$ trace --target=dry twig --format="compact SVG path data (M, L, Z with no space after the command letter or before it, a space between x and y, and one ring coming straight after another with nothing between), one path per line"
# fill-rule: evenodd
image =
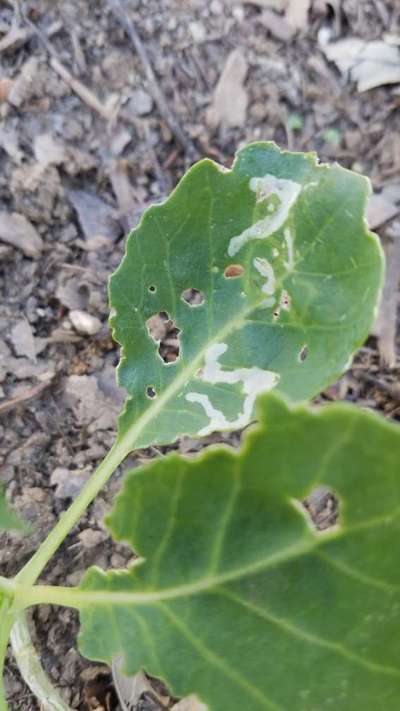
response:
M56 51L44 33L23 13L24 21L31 29L38 38L50 56L49 64L53 69L65 82L79 98L91 108L108 121L112 121L115 117L115 110L107 106L98 99L96 95L81 82L63 65L59 59Z
M386 276L379 313L374 328L374 332L378 339L378 348L382 365L391 369L395 367L397 361L396 344L396 335L397 313L399 301L399 294L398 290L400 279L400 236L384 243L384 247L387 263Z
M53 381L53 377L52 377L24 391L15 397L0 403L0 416L5 414L13 410L18 407L24 406L41 395L51 384Z
M122 5L121 0L107 0L107 3L112 13L126 33L133 44L136 52L144 68L150 91L163 119L165 120L176 139L180 144L190 158L198 158L198 152L194 144L181 126L175 115L172 112L162 90L159 85L153 70L146 50L135 27L133 22L124 10Z

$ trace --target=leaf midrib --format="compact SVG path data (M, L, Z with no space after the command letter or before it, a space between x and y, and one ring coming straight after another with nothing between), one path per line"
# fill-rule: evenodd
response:
M247 306L237 317L230 320L223 329L212 338L208 340L193 361L177 375L160 396L151 403L139 418L130 425L124 434L118 436L117 442L119 447L128 454L134 446L137 439L145 429L148 424L160 413L165 405L194 374L199 367L208 348L212 345L219 342L232 332L238 328L255 309L262 304L263 296L258 302ZM276 291L282 288L289 277L298 270L299 266L303 263L316 244L335 219L338 212L343 209L343 205L336 205L323 224L318 226L314 238L303 253L299 254L290 269L286 269L277 282ZM295 325L303 330L309 328L317 329L315 324L310 326L300 323L298 324L285 324L284 327ZM210 195L210 211L212 211L214 203L214 197L211 190ZM366 237L370 234L365 225L360 225ZM210 289L213 284L213 276L210 263ZM349 324L345 324L343 328L339 326L338 331L349 329ZM157 217L156 222L160 234L164 234L160 228L159 222ZM127 403L135 396L129 393ZM121 415L121 422L126 411L126 405ZM326 331L331 330L327 326L320 329ZM289 218L294 213L292 208ZM253 221L254 217L255 203L253 211ZM211 291L210 298L214 295ZM137 240L139 246L141 240ZM271 320L271 326L275 323ZM210 228L208 232L210 237Z
M222 340L245 323L259 323L246 317L254 312L264 299L260 298L259 303L253 303L242 310L236 317L232 319L206 343L189 365L182 369L178 375L157 399L152 402L139 418L128 428L124 434L117 439L118 446L128 454L132 449L136 440L147 426L162 410L165 404L176 395L180 388L184 386L200 366L208 348ZM316 329L324 331L335 330L342 331L348 329L350 324L336 325L330 328L319 324L310 325L301 323L295 324L286 324L282 327L295 327L303 330ZM283 287L285 281L290 275L289 269L277 282L277 290ZM119 418L123 419L126 410L126 406ZM270 326L278 326L277 322L271 321ZM135 396L129 394L127 403Z
M343 528L337 528L323 534L315 533L310 530L295 544L279 552L240 568L236 568L220 575L207 575L191 583L153 592L146 592L142 593L113 591L99 591L87 589L38 585L28 588L20 584L15 589L16 598L18 606L25 607L39 603L59 604L79 608L89 607L93 605L124 604L150 605L164 601L199 594L247 576L251 576L297 557L308 554L321 548L330 541L358 530L373 527L382 523L387 523L388 518L397 518L400 514L400 507L389 516L374 518L360 524ZM345 565L341 565L342 572L353 577L366 584L385 588L389 592L398 591L397 587L380 581L355 571ZM132 567L145 563L146 558L138 558ZM331 564L336 563L333 559L324 555L323 559L327 558ZM120 571L127 575L129 571Z
M236 580L256 574L297 557L311 552L325 542L328 536L321 536L308 532L299 542L277 553L271 554L260 560L218 575L207 575L191 583L153 592L146 592L142 593L103 591L75 588L43 586L39 585L32 588L28 593L31 600L37 596L42 601L47 602L51 601L57 604L67 604L67 598L70 605L80 608L93 605L118 604L150 604L198 594ZM135 561L135 565L144 563L146 559L139 559ZM332 533L329 538L335 537L336 533Z
M215 334L214 338L207 341L196 357L191 361L189 365L182 369L176 377L160 396L157 397L154 401L143 413L126 431L123 435L118 436L117 441L118 448L126 452L126 455L131 451L137 439L150 421L158 415L168 401L173 398L199 368L207 350L212 345L218 343L244 322L247 314L251 313L258 305L252 305L242 311L233 319L228 322L225 327ZM123 420L126 410L126 406L120 417ZM133 396L130 396L127 401L131 400Z

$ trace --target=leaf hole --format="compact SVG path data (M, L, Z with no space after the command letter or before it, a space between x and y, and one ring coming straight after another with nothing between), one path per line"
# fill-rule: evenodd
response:
M157 395L157 393L155 388L153 385L149 385L146 389L146 394L148 398L152 399L156 397Z
M162 311L148 318L145 324L149 335L154 342L158 345L158 353L163 362L166 364L174 363L178 358L180 354L180 344L179 339L181 331L177 327L174 321L171 319L166 311Z
M89 667L82 673L81 677L84 681L83 694L85 708L103 708L112 709L117 708L118 702L117 694L113 683L111 674L106 667Z
M315 489L303 502L303 506L307 513L312 526L319 531L324 531L330 529L338 523L339 515L339 499L332 490L324 486L322 486Z
M306 344L304 344L300 350L298 355L298 359L300 363L304 362L308 356L309 352L308 345Z
M282 293L280 302L282 309L286 310L290 310L291 304L291 300L289 295L287 291L285 289Z
M227 278L236 278L241 277L244 273L245 269L244 268L241 264L232 264L228 266L227 266L224 271L224 276Z
M156 293L157 289L155 285L149 285L148 287L148 291L153 294Z
M201 306L204 303L205 299L203 292L195 288L188 288L183 291L181 295L182 300L190 306L193 307Z

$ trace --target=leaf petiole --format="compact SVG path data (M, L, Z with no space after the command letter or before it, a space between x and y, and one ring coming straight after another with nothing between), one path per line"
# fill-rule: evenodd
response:
M104 459L69 508L63 515L36 552L15 578L16 582L26 585L33 585L46 565L83 514L107 482L110 477L125 458L134 448L144 429L158 414L166 403L174 396L201 364L206 349L203 349L185 368L181 370L179 375L157 400L118 438ZM223 339L227 334L241 325L248 309L244 309L235 315L235 318L216 335L213 342Z
M4 666L10 633L14 619L14 617L10 612L10 601L8 597L4 597L0 595L0 622L1 620L0 629L0 711L7 711L8 707L6 702L3 678Z

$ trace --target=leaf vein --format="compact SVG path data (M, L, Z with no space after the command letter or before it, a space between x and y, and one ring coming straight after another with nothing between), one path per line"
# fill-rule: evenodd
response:
M276 711L285 711L282 707L271 700L259 689L248 681L237 669L232 668L218 655L210 649L199 639L194 636L185 624L173 614L171 610L165 605L159 605L171 623L191 645L205 661L216 668L237 685L246 691L248 695L255 699L266 708Z
M317 645L327 649L373 672L390 676L400 678L400 672L397 668L388 667L361 657L347 648L342 644L328 640L306 631L298 627L289 620L275 615L269 611L260 608L256 605L245 600L227 590L221 587L213 592L219 593L230 599L260 618L265 620L294 637L308 643Z

